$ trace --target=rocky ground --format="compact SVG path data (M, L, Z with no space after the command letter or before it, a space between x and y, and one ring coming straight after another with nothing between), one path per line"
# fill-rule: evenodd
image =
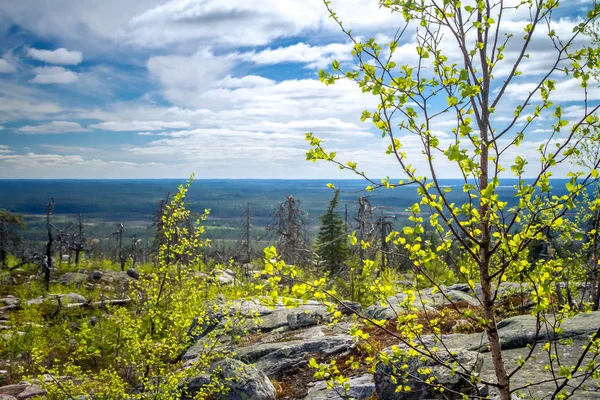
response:
M409 382L412 392L396 392L390 365L380 363L373 375L364 368L343 370L350 378L350 391L344 394L341 389L327 390L325 383L314 379L314 370L308 367L311 357L322 363L335 359L341 367L350 356L360 358L362 349L348 331L357 321L354 311L371 318L394 320L406 295L400 294L388 299L386 305L376 304L363 310L359 304L347 303L340 309L348 313L348 321L333 325L329 324L330 316L326 307L318 302L310 301L296 308L288 308L279 303L269 307L252 300L224 303L209 325L202 327L203 334L193 339L188 350L182 357L184 368L190 367L199 356L208 349L225 351L230 356L214 365L230 388L229 394L219 399L241 400L300 399L320 400L357 399L416 399L459 398L447 393L444 398L416 380ZM573 366L578 362L583 348L600 327L600 311L575 316L563 322L561 330L538 329L536 318L528 314L506 318L498 324L505 361L510 372L519 366L519 359L528 358L525 367L515 372L511 379L512 388L518 387L524 398L548 398L557 387L551 371L545 368L549 355L542 345L550 338L558 344L555 351L564 366ZM465 321L454 319L441 339L444 345L440 346L439 339L429 334L419 339L430 348L438 346L437 358L450 364L458 361L462 368L479 374L484 381L495 382L495 376L485 334L480 332L470 333ZM439 291L428 289L421 291L418 302L423 318L440 317L439 310L458 306L476 309L480 306L478 288L471 292L467 285L454 285ZM429 367L440 382L460 393L468 393L469 384L448 369L415 358L406 367L417 376L417 369ZM512 307L515 313L528 309L528 287L506 282L499 289L500 303ZM29 399L44 394L38 382L23 382L0 387L0 400ZM91 280L112 282L136 279L136 274L95 271L92 276L74 273L58 278L86 285ZM67 307L101 307L99 302L90 302L78 293L65 293L64 295L33 299L28 302L55 302ZM12 295L0 299L0 330L7 329L8 313L20 307L20 300ZM377 340L383 353L391 353L391 345L403 346L397 339L374 332L372 337ZM196 389L207 382L208 376L201 374L186 382L190 399ZM572 399L600 399L594 382ZM496 392L485 385L480 385L481 392L495 398ZM579 385L580 380L572 379L567 389ZM126 303L128 298L102 300ZM560 344L566 340L572 341L572 345ZM219 342L214 346L215 337Z

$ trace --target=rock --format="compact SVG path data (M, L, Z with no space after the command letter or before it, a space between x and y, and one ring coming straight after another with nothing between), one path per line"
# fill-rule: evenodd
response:
M424 311L429 311L438 310L445 307L451 307L454 305L461 307L467 306L472 307L480 307L481 305L477 299L462 291L449 288L441 287L438 289L430 288L424 289L419 292L414 291L415 299L411 306ZM391 319L396 318L399 313L403 312L406 308L402 304L408 296L407 292L401 292L393 296L390 296L383 305L379 303L373 305L365 309L365 314L369 317L375 319Z
M552 372L546 369L548 362L548 353L543 348L543 344L539 343L532 351L532 356L522 369L511 378L511 384L512 388L531 386L519 391L524 397L513 395L515 399L544 399L559 398L553 394L557 387L553 380ZM581 355L582 347L586 346L588 341L578 337L573 339L573 344L569 346L558 345L552 354L557 354L562 365L570 367L576 365ZM518 349L502 350L503 360L509 371L515 370L520 360L528 356L531 349L527 348L516 348ZM484 367L481 373L482 379L489 382L496 382L495 375L490 353L483 353ZM593 389L588 391L581 390L574 393L571 399L584 400L598 400L598 393ZM575 378L569 382L569 392L580 383L580 379ZM499 399L496 388L490 388L491 399ZM597 387L596 380L590 379L586 384L591 388ZM584 359L584 365L592 360L593 354Z
M87 274L80 273L69 272L62 275L57 279L57 283L64 285L76 285L81 284L87 281L88 277Z
M130 282L135 279L128 275L126 271L103 270L101 271L97 271L102 273L102 277L97 281L109 285L103 288L105 290L109 290L114 289L114 286L128 286Z
M132 278L137 280L138 278L139 280L139 272L136 270L132 268L129 268L126 272L127 275Z
M9 311L18 309L20 305L20 299L12 295L8 295L0 299L0 311Z
M222 383L228 389L227 393L219 394L212 394L215 400L276 400L276 390L266 375L254 368L237 360L231 359L225 359L216 363L211 366L211 373L216 374L218 381ZM186 384L187 392L183 399L192 399L199 389L210 381L210 376L207 374L202 374L187 381Z
M536 342L577 337L588 337L597 332L600 326L600 311L586 313L581 313L562 321L560 333L554 335L552 327L555 323L552 317L548 317L549 329L546 329L543 322L539 333L536 336L536 318L531 315L524 315L508 318L498 322L497 326L499 331L501 345L503 350L506 350L525 347ZM470 349L487 352L487 336L479 334L467 335L477 340L477 342L471 341ZM476 338L482 338L481 342Z
M92 278L95 280L101 280L104 275L103 271L95 270L92 273Z
M310 313L315 319L317 314L321 315L323 321L329 321L329 317L327 313L327 307L315 301L310 301L297 307L288 308L280 303L275 305L273 308L249 301L235 302L229 309L226 314L231 316L240 315L246 317L245 323L242 324L241 328L266 332L284 327L289 327L299 319L308 326L315 325L316 321L309 322L309 318L302 316L297 317L297 314Z
M202 272L194 271L193 273L192 271L192 276L193 276L198 279L203 281L208 280L210 279L209 275L206 274Z
M256 271L256 267L254 264L250 263L246 263L242 264L242 269L245 273L247 278L252 278Z
M459 319L454 322L454 326L452 328L452 333L469 333L469 329L472 333L473 329L471 323L471 321L464 319Z
M70 293L66 294L57 296L60 298L61 302L62 305L73 304L79 304L86 303L86 298L83 296L79 294L75 293Z
M497 291L496 300L498 305L506 305L509 303L519 303L520 309L525 310L529 309L533 306L533 302L530 297L532 290L529 284L525 283L503 282L495 289ZM476 283L473 291L469 291L470 294L476 297L481 300L483 295L480 283Z
M344 400L348 399L365 400L372 398L375 387L372 375L369 374L358 377L352 378L349 381L350 389L346 392L339 386L332 389L327 389L326 382L319 382L309 389L308 394L305 398L305 400Z
M48 393L43 389L36 385L32 385L28 383L21 383L17 384L9 385L0 387L0 396L6 396L7 400L10 400L11 398L19 400L24 400L40 396L44 396Z
M36 385L26 385L25 390L20 393L20 394L16 396L18 400L22 400L41 397L46 395L47 391Z
M32 299L26 302L26 304L31 305L37 305L45 303L59 305L64 306L81 305L86 303L86 298L79 294L75 293L67 293L69 294L49 295L48 297L42 296Z
M275 378L279 377L286 371L306 365L317 354L324 357L346 353L355 347L354 339L348 335L338 335L336 336L328 336L312 339L278 343L278 346L271 344L251 346L251 353L245 352L246 357L253 358L258 354L262 355L255 363L256 368L262 371L270 377ZM241 354L244 349L239 349ZM260 354L263 351L267 354Z
M341 312L342 314L347 315L351 315L355 313L356 312L361 312L362 310L362 305L359 303L346 300L343 300L338 306L337 310Z
M11 384L13 385L8 385L0 387L0 394L11 396L15 397L25 390L25 385L17 384Z
M286 317L289 327L293 330L305 327L321 324L328 319L328 315L321 310L307 310L305 311L289 313Z
M16 397L5 394L0 394L0 400L17 400Z
M216 278L219 283L223 285L230 285L234 284L235 279L234 274L231 270L227 269L227 270L220 272L222 271L217 271L216 274Z
M465 283L456 283L458 284L454 284L447 287L448 288L446 289L459 291L465 293L469 293L470 291L471 290L469 285Z
M389 363L378 362L374 378L376 391L378 398L389 400L411 400L434 399L439 397L439 392L435 391L433 387L423 382L430 377L435 377L435 383L442 385L448 390L469 395L476 391L472 384L457 373L452 373L452 367L469 375L479 373L483 365L483 360L476 352L459 349L438 350L435 355L444 365L434 362L429 356L423 361L420 356L402 356L402 359L393 359ZM395 391L399 385L410 387L410 391ZM392 357L392 348L388 348L383 351ZM423 368L429 368L430 374L421 373ZM398 349L406 351L409 347L400 345Z
M351 325L344 325L344 329L332 329L323 324L331 319L327 307L313 300L295 308L288 308L280 303L271 308L254 301L244 300L225 305L216 305L217 311L200 326L196 319L188 331L193 344L181 358L189 364L208 348L215 348L215 350L230 350L237 353L236 358L252 363L260 361L263 369L269 373L277 374L292 367L305 365L310 359L310 352L326 354L338 354L354 347L354 341L347 333ZM250 345L243 340L241 345L234 341L233 337L241 335L245 337L249 334L257 335ZM214 330L216 335L205 336ZM218 337L218 342L214 343L214 337ZM258 331L262 334L254 333Z

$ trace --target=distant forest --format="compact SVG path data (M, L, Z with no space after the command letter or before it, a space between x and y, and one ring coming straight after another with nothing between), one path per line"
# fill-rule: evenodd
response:
M242 217L249 203L254 228L259 231L273 222L275 212L290 194L301 202L300 207L306 214L309 232L316 233L319 223L318 218L326 209L333 192L325 185L330 182L341 190L338 211L342 213L348 212L349 225L352 225L352 217L357 211L359 197L367 197L378 215L396 216L394 225L401 226L405 219L406 209L419 199L414 187L403 187L392 190L365 191L365 181L358 180L197 180L190 188L187 202L192 211L200 213L210 208L210 216L206 222L208 237L213 240L237 240L241 234L243 224ZM0 209L24 215L28 226L25 237L31 239L43 233L46 205L52 197L55 202L54 216L58 225L69 224L76 225L76 216L81 212L86 222L86 230L92 237L110 234L119 222L125 225L125 236L143 237L151 233L152 217L158 210L160 202L175 191L179 184L184 183L185 179L162 179L158 180L0 180ZM453 189L448 200L462 200L464 196L458 180L443 180L444 184ZM554 194L561 195L565 190L563 180L554 180ZM505 180L505 186L498 188L498 192L514 192L512 180Z

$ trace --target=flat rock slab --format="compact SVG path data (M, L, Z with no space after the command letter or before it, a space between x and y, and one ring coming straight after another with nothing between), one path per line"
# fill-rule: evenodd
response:
M419 310L428 311L438 310L445 307L460 306L480 307L481 303L477 299L462 291L443 287L440 287L440 291L429 288L418 291L414 291L415 299L411 306ZM368 317L375 319L391 319L395 318L401 313L406 312L405 308L402 304L408 297L407 292L400 292L395 295L388 297L383 304L379 303L373 305L365 309L365 312Z
M424 381L433 377L436 383L442 385L452 393L475 394L477 389L470 381L454 371L459 371L469 376L480 373L484 360L480 357L479 353L462 349L441 349L433 354L435 360L429 357L424 357L420 355L410 356L406 355L397 360L391 347L382 351L390 356L392 362L381 362L377 364L374 380L378 398L389 400L412 400L435 399L439 397L439 393ZM396 391L399 386L410 387L410 391ZM407 351L408 347L401 344L396 347L401 350Z
M20 299L12 295L9 295L2 298L0 298L0 311L9 311L14 310L19 308L20 304Z
M218 380L223 386L227 388L227 392L214 394L210 397L216 400L275 400L276 396L276 391L272 383L263 373L251 366L237 360L231 359L225 359L215 363L211 367L211 373L215 374ZM201 374L185 382L187 394L183 396L184 400L192 399L202 386L207 385L210 381L210 375L206 374Z
M362 376L349 379L350 389L346 391L341 387L335 387L332 389L327 389L326 382L319 382L309 389L308 394L305 398L305 400L345 400L349 399L362 400L366 400L372 398L375 388L372 375L368 374Z
M543 345L537 345L533 352L532 356L522 369L517 372L511 379L511 386L513 390L519 388L518 392L522 399L551 399L557 386L552 382L546 382L554 378L550 370L546 370L546 366L549 362L549 354L543 349ZM572 346L558 346L557 352L562 365L571 366L575 365L580 357L582 346L586 345L588 341L581 339L575 339ZM515 370L519 364L519 359L527 357L531 349L527 348L503 350L503 359L509 373ZM496 383L496 379L490 353L485 353L480 355L484 358L484 367L481 372L482 379ZM579 390L570 398L580 400L600 399L600 392L594 392ZM569 394L580 383L581 379L573 379L566 388ZM599 389L591 378L587 383L591 389ZM497 393L493 388L489 394L496 397ZM590 360L592 356L587 356L586 362ZM563 379L559 379L559 384Z
M43 396L47 394L45 390L40 387L36 385L26 384L15 384L11 385L0 387L0 395L3 395L15 398L18 400L24 400L33 398L37 396Z
M321 338L290 342L286 343L280 343L278 348L269 347L270 351L258 359L255 363L256 368L262 371L271 378L277 378L287 371L293 369L307 365L311 358L318 356L324 357L342 354L349 351L355 347L355 341L350 335L339 335L337 336L328 336Z
M542 322L539 331L536 336L537 326L537 322L535 317L531 315L525 315L508 318L497 323L502 350L519 349L535 343L547 341L550 339L564 339L578 337L588 337L600 330L600 311L585 313L578 314L570 318L563 320L560 325L561 331L555 334L553 331L554 322L553 317L548 317L548 324ZM463 335L452 335L448 337L453 346L457 346L471 350L483 352L487 352L487 336L484 332L475 334Z
M70 304L86 304L86 298L80 294L74 293L68 293L66 294L61 294L44 296L40 296L36 298L30 300L25 303L29 305L49 304L66 306Z

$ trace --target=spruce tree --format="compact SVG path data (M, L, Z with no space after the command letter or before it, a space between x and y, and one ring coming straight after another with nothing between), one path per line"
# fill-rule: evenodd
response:
M346 238L344 221L336 211L339 201L339 190L337 190L334 195L325 213L320 217L321 223L316 243L317 253L321 261L321 265L327 268L333 274L337 273L345 261L348 253L348 248Z

